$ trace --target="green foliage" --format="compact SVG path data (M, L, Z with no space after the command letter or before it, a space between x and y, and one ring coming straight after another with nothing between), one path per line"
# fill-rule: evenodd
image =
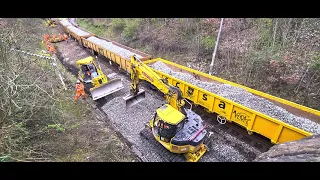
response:
M111 25L112 30L115 32L122 32L124 29L126 25L126 23L124 19L122 18L112 18Z
M10 160L19 161L23 161L29 158L31 159L35 157L41 156L47 159L53 159L46 152L47 149L39 148L43 145L42 141L51 136L50 131L44 134L43 127L46 129L52 128L58 131L64 131L67 126L63 127L55 122L63 124L70 118L77 118L71 113L76 112L80 115L84 110L71 100L74 95L74 91L64 91L64 89L58 87L61 83L59 78L55 77L56 75L55 71L52 67L50 60L36 59L34 57L17 55L13 55L0 46L0 73L4 76L0 76L0 84L4 84L7 86L0 86L0 97L2 105L0 112L0 129L3 130L0 134L0 144L5 145L0 147L0 161L5 162ZM30 35L29 30L35 30L35 34L40 31L45 32L41 27L46 28L41 21L27 19L23 19L19 21L27 25L19 26L12 22L8 28L0 28L0 39L6 44L12 44L16 43L19 46L36 51L39 49L46 49L43 43L38 43L42 41L41 34L38 39ZM82 24L88 23L84 18ZM66 110L62 104L70 108ZM44 54L40 50L38 53ZM61 65L58 60L58 66ZM72 109L74 111L66 111Z
M81 27L85 28L85 29L89 27L88 24L89 26L88 20L87 19L79 18L77 22Z
M271 49L270 47L266 47L259 51L254 50L250 51L250 54L248 58L248 61L252 62L252 67L250 64L250 68L255 72L260 75L266 69L261 69L261 67L264 67L268 65L266 64L269 64L268 54L270 54ZM278 55L273 56L281 61L280 55L278 58Z
M77 123L73 125L72 124L71 129L76 129L80 124L81 123Z
M11 154L6 154L8 155L0 156L0 162L6 162L11 159Z
M319 69L320 69L320 52L315 52L312 56L312 68Z
M281 56L280 58L279 54L275 54L272 59L273 60L281 61L279 60L281 60Z
M202 38L202 43L207 50L209 50L213 48L214 48L215 42L216 41L214 37L207 35Z
M46 126L50 129L55 129L61 132L65 131L66 130L62 127L60 123L58 124L54 124Z
M151 23L155 23L157 20L157 18L151 18Z
M98 22L94 24L90 24L87 19L79 19L78 22L79 25L85 29L86 29L91 32L99 36L102 36L103 35L106 28L105 28L103 23L102 22Z
M269 46L272 38L271 39L272 27L272 19L268 18L260 18L256 20L256 25L259 29L260 38L259 38L258 42L258 46L260 47Z
M138 32L138 28L139 28L141 23L141 19L128 19L126 22L126 23L125 27L123 31L124 37L131 39L136 37L134 36L136 36Z

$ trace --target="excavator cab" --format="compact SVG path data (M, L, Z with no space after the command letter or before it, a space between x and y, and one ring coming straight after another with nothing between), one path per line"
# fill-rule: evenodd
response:
M184 154L185 158L190 162L197 162L201 157L208 149L203 143L203 142L206 137L207 132L202 124L201 117L190 110L186 109L187 115L186 116L168 104L164 104L164 105L157 109L156 113L153 119L149 123L153 133L153 135L157 141L161 143L166 149L173 153Z
M108 79L104 74L96 65L92 56L76 61L80 69L78 73L78 77L85 83L91 83L93 87L90 90L93 100L96 100L103 97L118 91L124 88L121 79L116 78L109 81L108 80Z

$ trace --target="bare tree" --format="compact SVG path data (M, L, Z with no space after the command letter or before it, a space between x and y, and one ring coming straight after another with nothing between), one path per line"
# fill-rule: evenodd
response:
M276 37L276 35L278 24L278 20L276 17L275 22L275 24L273 30L273 37L272 46L272 50L273 50Z

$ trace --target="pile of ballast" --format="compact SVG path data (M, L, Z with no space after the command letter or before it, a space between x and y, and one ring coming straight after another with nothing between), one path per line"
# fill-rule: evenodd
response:
M93 36L88 38L87 39L87 40L100 46L111 52L115 53L122 57L126 59L130 59L131 56L135 54L135 53L132 52L128 50L121 47L115 45L111 42L106 41ZM141 56L136 54L136 56L136 57L141 58L143 57Z
M68 26L67 28L71 31L78 35L79 36L86 36L91 35L89 33L82 30L73 26Z

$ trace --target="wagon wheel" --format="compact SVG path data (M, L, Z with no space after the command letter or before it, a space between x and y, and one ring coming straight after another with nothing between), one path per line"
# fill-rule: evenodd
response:
M226 122L226 118L224 116L218 115L217 117L217 121L221 124L225 124Z

